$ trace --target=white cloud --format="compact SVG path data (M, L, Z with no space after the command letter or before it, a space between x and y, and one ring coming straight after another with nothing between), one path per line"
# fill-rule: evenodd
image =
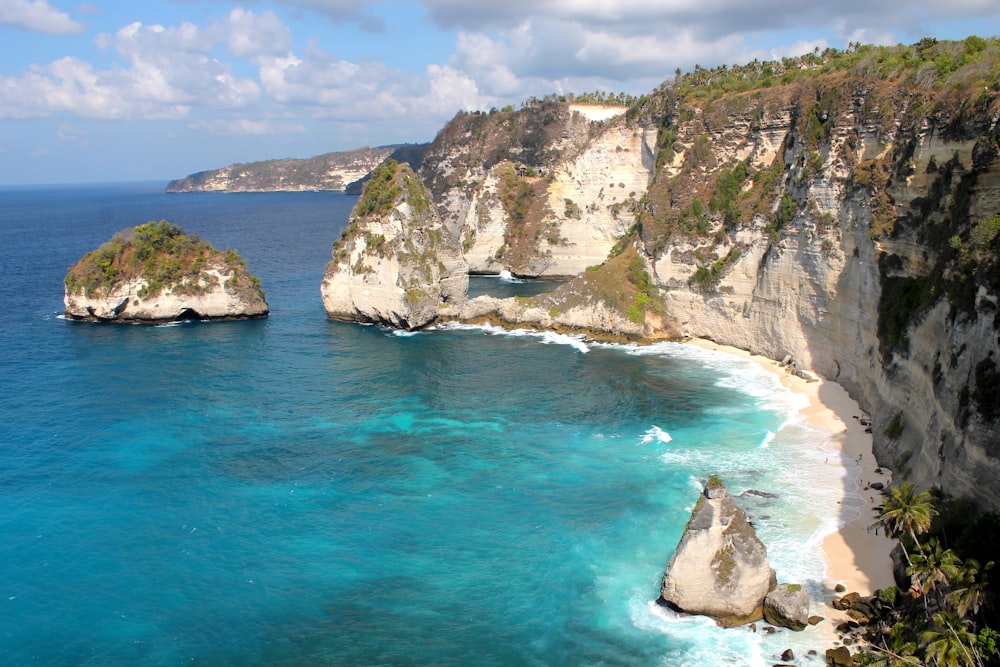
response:
M0 25L8 25L53 34L79 33L84 31L85 26L73 19L66 13L53 7L45 0L0 0Z
M125 63L98 71L88 62L72 57L65 57L45 65L33 65L19 76L0 76L0 118L30 118L63 114L100 119L160 119L185 117L192 106L220 109L246 108L256 103L260 94L260 86L251 79L235 76L230 64L221 62L210 54L222 38L212 30L203 30L190 23L168 28L160 25L147 26L135 21L112 34L100 34L97 39L98 46L114 49Z
M252 58L262 55L274 55L287 52L291 45L291 34L286 24L272 11L265 11L259 15L241 8L235 8L229 14L223 28L227 34L226 39L229 51L237 57Z
M89 133L86 129L81 128L65 123L59 123L56 128L55 136L58 140L66 142L85 144L84 139Z
M217 118L209 120L198 120L188 124L189 129L209 131L214 134L223 135L264 135L298 133L302 133L307 130L303 124L279 122L267 119L262 120L258 119L240 118L231 119Z

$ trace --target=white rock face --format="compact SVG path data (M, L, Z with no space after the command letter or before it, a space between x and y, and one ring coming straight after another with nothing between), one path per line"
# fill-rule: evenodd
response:
M774 575L767 558L765 546L761 543L747 517L720 482L713 479L706 486L693 511L684 533L666 569L661 587L661 599L682 611L710 616L725 625L734 625L759 619L762 614L762 603L772 585Z
M237 288L233 285L234 271L221 267L211 267L200 272L198 283L205 293L192 294L185 290L167 286L157 295L145 297L140 295L148 282L142 277L119 282L107 295L87 296L83 292L71 293L66 289L64 301L66 315L74 319L109 321L172 321L184 319L243 319L267 316L269 307L260 292Z
M377 323L410 330L425 326L435 320L442 303L460 303L465 300L468 286L468 272L457 243L443 226L430 205L429 194L407 165L392 165L392 182L399 191L388 210L361 215L352 214L352 221L337 244L334 255L324 274L321 291L324 306L330 318ZM378 182L374 175L365 190Z
M604 261L610 250L635 221L631 206L637 204L645 191L653 174L656 133L654 129L641 129L628 125L622 118L620 122L610 125L596 137L582 154L556 167L547 194L548 206L552 213L551 222L558 228L559 243L546 243L541 250L548 260L543 275L556 276L572 276Z
M547 146L549 159L545 164L533 164L523 149L508 148L504 159L482 165L482 153L500 149L483 148L470 133L435 143L420 171L432 186L441 217L459 236L471 272L492 273L508 270L515 274L539 277L569 277L604 261L619 237L635 223L633 208L642 197L654 173L656 129L638 125L624 117L624 106L570 105L552 111L554 120L547 127L560 127ZM513 167L519 170L519 183L534 189L527 228L512 219L503 202L503 175ZM500 134L509 130L491 130Z

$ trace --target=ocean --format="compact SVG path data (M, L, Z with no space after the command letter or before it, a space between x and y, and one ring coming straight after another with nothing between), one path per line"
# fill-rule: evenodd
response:
M797 413L804 401L751 361L680 344L606 345L561 335L454 325L410 334L327 320L319 294L321 275L355 199L338 193L164 194L162 183L0 188L0 369L0 663L8 665L770 665L790 646L810 665L806 650L826 648L820 634L718 629L704 618L683 618L656 606L660 580L705 478L718 473L756 524L780 580L801 583L819 597L826 570L820 541L854 512L857 470L848 464L848 479L833 478L824 459L838 455L830 434L810 427ZM143 326L80 323L62 319L62 280L69 265L121 229L162 218L241 253L268 293L268 320ZM476 293L517 294L549 289L552 285L473 277Z

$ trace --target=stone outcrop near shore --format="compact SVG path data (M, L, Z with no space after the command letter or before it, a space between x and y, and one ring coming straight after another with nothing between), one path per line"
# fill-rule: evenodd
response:
M387 160L372 175L351 215L350 223L334 246L333 258L326 267L321 287L323 303L329 318L384 324L409 330L418 329L434 322L443 303L464 303L468 286L468 271L457 242L440 221L432 205L429 193L408 165Z
M86 255L69 270L65 280L64 299L65 315L71 319L108 322L149 323L183 320L227 320L266 317L269 311L259 280L248 271L244 260L234 251L221 252L202 240L165 221L152 222L117 233L111 240Z
M767 558L766 548L759 539L745 512L739 507L720 480L713 476L706 484L693 510L682 537L667 567L662 581L660 599L664 603L683 612L712 616L720 625L729 626L761 620L764 598L774 586L774 573Z

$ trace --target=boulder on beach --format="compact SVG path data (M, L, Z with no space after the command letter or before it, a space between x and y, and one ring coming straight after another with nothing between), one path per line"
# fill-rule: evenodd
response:
M765 620L773 625L790 629L796 631L803 631L809 623L809 612L810 598L808 593L798 584L782 583L767 594L764 600L763 611Z
M761 619L763 615L763 600L774 585L774 573L768 561L765 546L759 539L745 512L739 507L717 476L711 476L699 497L678 546L667 567L661 585L660 602L682 612L710 616L723 626L733 626Z

